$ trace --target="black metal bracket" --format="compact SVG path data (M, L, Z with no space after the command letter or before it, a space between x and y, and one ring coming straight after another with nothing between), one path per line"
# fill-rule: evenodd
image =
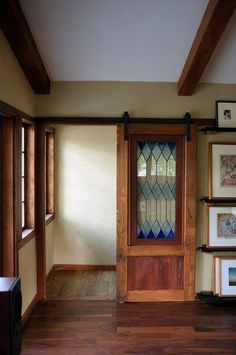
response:
M128 129L129 119L129 115L128 111L125 111L123 115L124 121L124 140L127 141L128 139Z
M191 114L188 112L186 113L184 119L185 117L186 129L186 133L187 141L190 141L191 139Z
M197 251L200 250L204 252L209 252L209 250L207 248L206 244L201 245L203 246L198 246L196 249Z

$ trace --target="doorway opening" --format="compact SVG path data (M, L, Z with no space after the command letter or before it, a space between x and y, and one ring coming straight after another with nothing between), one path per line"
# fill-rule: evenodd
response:
M56 219L46 227L46 251L47 285L47 299L68 299L107 300L116 299L116 147L117 143L116 126L65 126L56 127L56 149L55 153L56 167Z

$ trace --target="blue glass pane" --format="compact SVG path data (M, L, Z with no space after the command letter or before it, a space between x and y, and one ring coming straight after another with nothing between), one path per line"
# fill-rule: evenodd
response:
M137 145L137 239L155 239L172 240L176 238L175 217L176 219L176 143L170 142L140 141Z

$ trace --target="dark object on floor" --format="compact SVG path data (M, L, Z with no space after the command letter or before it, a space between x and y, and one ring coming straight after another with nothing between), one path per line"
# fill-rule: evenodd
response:
M21 311L22 303L20 283L20 279L15 277L9 278L5 277L1 277L0 280L0 345L0 354L5 355L16 355L20 353L21 349Z

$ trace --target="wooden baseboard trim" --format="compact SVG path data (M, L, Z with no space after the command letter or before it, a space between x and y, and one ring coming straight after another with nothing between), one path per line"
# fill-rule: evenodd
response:
M88 271L116 271L116 265L94 265L76 264L55 264L54 266L54 270L72 270L77 271L75 270Z
M38 302L38 298L37 293L35 296L28 307L24 313L22 317L22 327L23 329L29 319L32 313Z
M46 276L46 281L48 281L52 274L55 269L55 265L53 265Z

